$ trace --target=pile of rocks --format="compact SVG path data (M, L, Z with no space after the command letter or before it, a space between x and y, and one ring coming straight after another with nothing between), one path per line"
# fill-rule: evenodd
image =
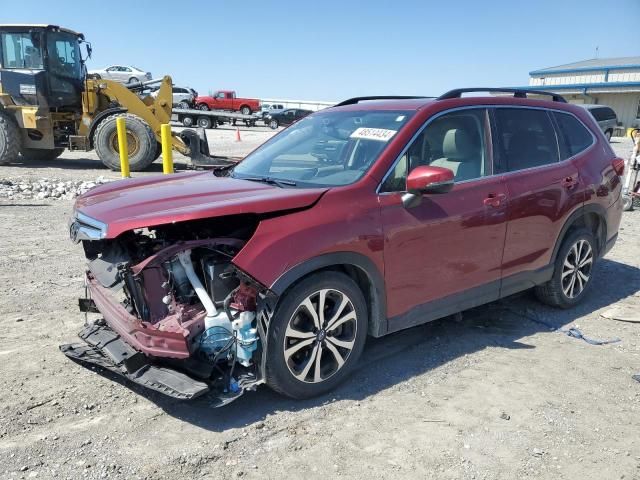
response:
M72 199L86 192L95 186L106 183L113 180L100 176L94 181L80 180L82 181L66 181L55 179L41 178L37 180L25 179L21 180L0 178L0 199L7 199L11 200L22 199Z

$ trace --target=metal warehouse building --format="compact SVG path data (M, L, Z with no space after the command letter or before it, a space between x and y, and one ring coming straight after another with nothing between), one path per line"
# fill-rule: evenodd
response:
M626 128L640 126L640 56L632 57L606 58L593 59L552 67L537 70L530 72L529 88L549 91L561 94L571 103L599 104L611 106L615 111L619 122Z

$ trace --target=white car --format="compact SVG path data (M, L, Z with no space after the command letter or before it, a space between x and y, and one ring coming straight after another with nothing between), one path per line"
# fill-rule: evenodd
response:
M195 90L189 87L181 87L173 86L172 97L173 95L173 106L184 109L194 108L193 105L194 101L198 94ZM159 89L155 89L151 92L151 96L156 97L158 94Z
M261 105L260 118L264 118L268 115L275 113L284 111L284 105L280 104L266 104L262 103Z
M94 78L101 78L113 80L123 83L135 83L147 81L152 79L151 72L145 72L136 67L130 66L114 65L103 69L90 70L88 74Z

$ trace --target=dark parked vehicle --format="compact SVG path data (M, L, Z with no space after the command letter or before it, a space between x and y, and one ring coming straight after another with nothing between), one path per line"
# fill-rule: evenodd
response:
M614 110L608 106L592 104L581 105L590 112L596 120L601 129L609 141L613 135L614 130L618 123L617 116Z
M272 129L276 129L280 126L287 126L309 115L313 112L309 110L299 109L289 109L277 112L268 112L263 118L264 122Z
M592 287L596 264L615 244L622 213L621 188L624 160L617 158L591 114L551 93L552 101L527 98L527 90L494 89L514 96L463 97L464 89L449 92L435 99L388 97L351 99L302 119L270 139L234 167L220 167L216 170L124 180L96 187L77 199L70 228L71 239L82 243L88 262L85 285L90 294L79 302L82 311L100 312L104 318L88 325L79 334L85 343L62 345L64 353L75 360L109 369L139 384L178 398L191 398L207 392L222 405L262 382L290 397L304 398L330 391L353 371L369 336L379 337L532 288L543 303L566 309L581 302Z

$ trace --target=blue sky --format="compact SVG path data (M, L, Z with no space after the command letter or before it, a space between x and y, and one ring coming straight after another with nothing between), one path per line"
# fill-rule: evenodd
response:
M502 86L527 85L530 70L591 58L599 46L599 57L640 56L640 0L595 1L591 0L485 1L376 1L321 0L273 1L135 1L83 2L60 0L31 0L28 8L3 9L2 23L51 23L82 31L94 47L89 69L116 63L131 64L152 72L154 76L171 74L176 84L195 87L201 94L217 89L234 89L244 96L324 100L339 100L352 96L374 94L411 94L436 95L451 88L466 86Z

